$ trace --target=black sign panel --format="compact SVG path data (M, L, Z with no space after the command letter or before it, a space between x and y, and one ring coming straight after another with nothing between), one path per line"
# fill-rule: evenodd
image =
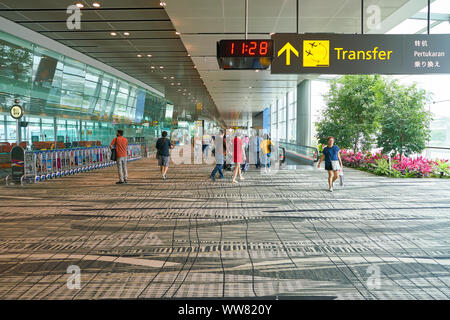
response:
M218 46L219 46L218 55L220 57L272 57L273 53L272 40L220 40Z
M24 157L24 150L21 146L16 146L12 148L11 153L11 160L12 178L14 182L20 182L21 178L24 174L25 170Z
M271 69L271 74L306 74L310 73L333 74L415 74L438 73L450 73L450 35L443 34L429 35L402 35L320 34L276 34L271 37L274 41L274 56Z
M267 69L271 63L273 55L273 45L272 40L264 39L266 40L244 40L222 40L217 43L217 56L219 67L224 70L239 69Z

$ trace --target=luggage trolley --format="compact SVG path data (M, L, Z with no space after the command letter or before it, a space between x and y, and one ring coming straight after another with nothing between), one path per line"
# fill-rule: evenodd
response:
M85 164L86 172L90 171L91 169L91 152L90 148L87 147L85 150L85 155L86 159Z
M89 162L88 166L89 170L90 171L94 170L94 152L95 148L93 147L89 148L88 147L89 158Z
M81 159L82 159L81 163L82 167L81 169L83 169L80 171L85 172L87 171L87 152L86 148L82 148L81 151L81 156L82 154Z
M55 150L54 153L55 160L54 162L55 166L54 167L55 173L55 177L58 178L62 176L62 163L61 158L62 154L61 150Z
M81 149L75 149L74 152L74 160L75 158L74 165L74 174L81 173L82 162L81 155Z
M42 181L42 182L46 180L47 168L46 152L44 151L40 151L38 152L37 153L37 175L40 175L40 181Z
M22 185L26 182L37 182L36 179L36 167L35 156L35 152L31 151L25 151L24 154L24 174L21 178L21 185Z
M63 151L64 157L64 166L63 168L64 172L64 176L68 176L70 173L70 149L66 149Z
M46 180L50 180L52 177L52 173L53 169L52 164L52 153L49 151L44 151L44 153L46 161Z
M75 154L74 149L69 149L69 174L72 175L76 172L74 172L75 164Z

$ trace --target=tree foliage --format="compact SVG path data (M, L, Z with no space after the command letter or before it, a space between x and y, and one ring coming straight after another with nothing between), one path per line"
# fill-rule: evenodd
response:
M334 136L340 147L345 148L350 148L356 151L363 149L369 149L376 140L376 134L380 128L381 109L378 102L379 98L379 92L385 85L384 79L378 75L347 75L331 82L329 94L325 97L327 102L327 107L320 121L316 124L317 134L320 143L326 143L327 136Z
M399 85L397 81L392 81L386 87L382 98L383 104L383 116L381 120L381 131L377 139L378 146L382 148L384 153L393 153L407 156L413 153L420 153L425 149L427 140L429 141L431 134L430 126L431 118L431 113L425 109L428 99L426 91L418 88L414 85L410 86Z
M423 89L418 89L416 85L406 86L399 84L397 80L388 80L378 75L347 75L331 82L330 92L326 96L327 106L322 117L316 125L318 141L325 144L327 136L334 136L338 145L342 148L351 149L355 151L369 150L376 146L383 148L384 153L394 152L404 156L413 153L419 153L425 149L426 143L430 138L430 129L431 113L425 110L428 99L427 93Z

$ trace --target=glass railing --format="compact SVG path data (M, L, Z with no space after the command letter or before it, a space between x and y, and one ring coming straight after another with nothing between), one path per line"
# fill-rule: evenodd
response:
M299 157L307 161L316 162L318 161L319 157L319 152L317 148L309 146L306 146L289 143L280 142L279 144L280 146L285 148L288 156L290 153L291 155Z
M430 147L426 147L422 154L426 157L433 160L437 158L440 159L445 159L450 160L450 148L446 147L434 147L428 146Z

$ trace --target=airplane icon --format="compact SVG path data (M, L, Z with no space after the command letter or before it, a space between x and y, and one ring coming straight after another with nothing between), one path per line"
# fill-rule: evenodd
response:
M316 42L311 42L313 43L309 43L313 48L318 46L318 45L314 43Z
M309 50L306 50L307 56L313 55L311 54L313 53Z

